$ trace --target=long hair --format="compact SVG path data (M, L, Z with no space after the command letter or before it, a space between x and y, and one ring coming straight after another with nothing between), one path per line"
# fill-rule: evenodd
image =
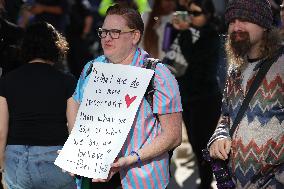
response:
M264 33L263 42L260 48L261 48L260 51L262 55L262 57L272 57L281 45L281 39L280 30L278 29L273 29L269 31L267 31Z
M271 57L272 57L279 48L281 45L281 38L280 34L279 29L274 28L270 30L266 30L263 35L262 42L262 43L259 50L260 58ZM234 53L233 52L231 45L231 40L230 42L229 36L226 40L225 44L225 48L227 56L228 64L234 65L235 67L242 68L245 62L245 57L236 57Z
M208 22L211 22L214 17L215 13L215 8L213 3L212 0L190 0L188 4L189 7L192 3L193 3L200 7L201 8L203 13L207 16Z
M46 60L48 60L54 63L61 63L64 58L65 58L68 48L68 44L65 38L50 24L46 22L37 22L27 27L26 31L21 48L23 60L26 62L28 62L36 58L40 58Z
M222 28L224 27L221 18L217 16L216 10L214 4L212 0L190 0L188 4L188 7L193 3L200 7L205 15L207 20L207 23L211 25L216 31L221 32L225 29Z
M162 1L164 0L155 0L153 6L152 11L150 12L147 24L145 28L145 32L143 40L143 44L144 48L151 56L152 57L158 58L159 53L158 44L159 38L156 32L155 27L155 26L159 20L160 17L165 14L161 7Z

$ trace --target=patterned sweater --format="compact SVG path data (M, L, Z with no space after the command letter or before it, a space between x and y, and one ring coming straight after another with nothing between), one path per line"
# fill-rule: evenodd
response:
M284 188L284 148L283 146L284 140L284 55L283 54L273 64L251 100L248 108L245 113L232 138L232 146L230 156L229 166L232 176L237 188ZM233 66L229 67L227 85L224 94L222 113L223 115L213 135L208 144L208 148L216 139L226 138L230 138L229 133L229 129L232 125L237 113L252 82L255 77L261 62L249 62L240 73ZM264 176L262 175L272 175L273 176Z

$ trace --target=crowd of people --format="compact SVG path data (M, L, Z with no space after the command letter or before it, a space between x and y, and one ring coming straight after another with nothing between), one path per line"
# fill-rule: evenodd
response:
M284 188L284 139L283 108L284 104L283 31L283 20L284 3L276 0L229 0L222 3L212 0L113 0L44 0L8 1L0 0L0 78L0 167L3 174L3 183L7 189L52 188L76 188L76 181L81 180L78 189L100 188L107 189L130 188L153 188L162 189L167 188L170 180L170 152L180 145L182 136L182 124L186 126L187 135L196 158L200 183L198 188L204 189L212 188L213 172L209 163L204 160L202 150L208 148L211 158L227 161L228 172L235 188ZM74 178L72 173L64 172L53 163L72 129L83 97L86 92L90 69L96 63L106 64L110 63L141 67L149 56L161 60L154 69L153 84L154 92L150 103L146 97L143 98L127 138L110 170L109 177L105 179ZM269 67L257 83L260 74L269 63ZM253 85L258 87L252 92Z

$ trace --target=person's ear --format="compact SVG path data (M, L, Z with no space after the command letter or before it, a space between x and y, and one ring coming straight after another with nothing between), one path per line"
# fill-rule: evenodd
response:
M138 44L139 41L141 37L141 34L139 30L135 30L134 32L133 30L133 44Z

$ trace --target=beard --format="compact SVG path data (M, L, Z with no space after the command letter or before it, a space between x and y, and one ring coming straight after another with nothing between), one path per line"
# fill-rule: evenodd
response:
M225 47L228 60L228 63L236 65L238 67L240 67L245 64L245 57L252 46L250 41L249 34L248 32L243 32L237 31L239 32L232 32L226 40Z
M232 32L230 36L230 40L232 51L236 58L244 58L244 57L248 52L251 47L250 39L249 37L249 33L247 32L242 32L238 31L240 32Z

